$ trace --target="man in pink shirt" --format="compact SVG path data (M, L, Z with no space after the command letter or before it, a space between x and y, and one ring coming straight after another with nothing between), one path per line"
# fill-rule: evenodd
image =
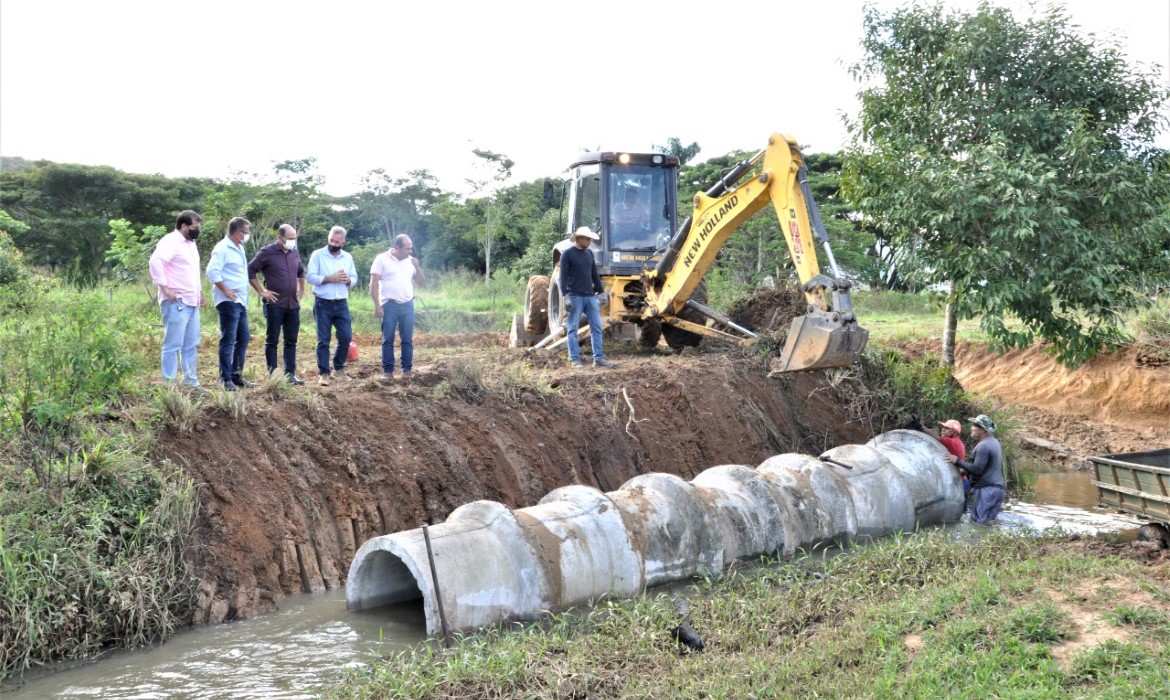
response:
M158 297L164 328L164 335L161 356L161 368L164 381L170 383L175 380L181 359L184 382L191 386L200 386L197 376L196 349L200 339L200 322L199 309L204 303L201 290L200 259L196 241L200 233L201 216L194 211L184 210L178 216L175 230L160 239L149 261L151 279L158 288Z

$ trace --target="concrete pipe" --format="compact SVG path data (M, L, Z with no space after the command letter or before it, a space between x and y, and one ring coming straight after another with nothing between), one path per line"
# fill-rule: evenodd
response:
M375 537L362 545L352 561L346 586L347 608L357 610L422 598L429 634L440 632L438 590L451 630L465 630L499 621L530 619L607 595L631 596L648 587L721 570L737 559L776 554L790 556L799 549L878 536L960 518L963 494L956 471L944 461L945 449L931 437L909 431L894 431L877 436L865 445L847 445L828 451L821 458L792 454L773 456L754 469L739 464L708 468L691 482L666 474L642 474L609 494L582 485L553 490L538 505L513 511L497 503L481 501L460 507L443 523L429 529L439 586L435 588L421 529Z

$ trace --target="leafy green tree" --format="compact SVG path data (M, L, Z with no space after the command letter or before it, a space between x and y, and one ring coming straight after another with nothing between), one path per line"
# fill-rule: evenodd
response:
M0 173L0 205L29 226L27 231L12 236L32 264L50 266L77 282L92 283L101 274L110 240L108 221L123 218L138 225L172 225L178 211L189 208L199 209L207 181L191 178L172 179L157 175L128 174L110 167L66 164L37 161L32 166Z
M484 227L473 230L473 235L484 251L485 275L485 282L490 281L492 266L492 251L498 232L500 218L509 216L511 212L509 199L498 197L498 192L505 182L510 179L514 161L506 156L489 150L476 148L471 151L478 160L474 162L477 174L465 181L472 187L472 193L483 197L482 207L484 214Z
M687 146L683 146L681 140L676 137L669 137L665 146L659 145L652 146L654 151L670 155L678 156L680 165L686 165L702 150L698 142L693 142Z
M405 177L394 177L380 168L368 172L362 179L363 190L344 201L353 213L351 232L357 230L361 239L376 240L380 243L387 243L400 233L406 233L412 237L420 256L428 238L429 214L442 195L435 176L428 170L424 169L410 171Z
M30 278L30 273L25 265L22 253L14 244L10 233L21 234L28 230L28 226L22 222L13 218L4 210L0 208L0 310L24 307L28 302L28 298L33 288Z
M863 59L852 68L861 85L859 114L848 124L853 138L846 165L847 195L903 249L915 251L923 281L951 283L948 332L944 339L944 362L953 363L953 330L956 317L977 317L997 348L1026 347L1037 337L1050 341L1054 356L1072 366L1122 338L1122 314L1147 302L1140 289L1150 277L1166 274L1166 211L1170 203L1170 176L1166 153L1151 144L1165 120L1166 91L1157 68L1128 64L1115 42L1081 34L1059 6L1019 21L1008 10L984 3L972 12L953 11L941 5L913 5L884 14L870 6L864 17Z
M160 238L168 232L167 226L146 226L141 231L135 230L131 222L124 219L115 219L108 222L112 241L106 255L106 261L114 265L114 273L120 280L137 282L142 288L148 300L155 300L155 289L149 273L149 260Z

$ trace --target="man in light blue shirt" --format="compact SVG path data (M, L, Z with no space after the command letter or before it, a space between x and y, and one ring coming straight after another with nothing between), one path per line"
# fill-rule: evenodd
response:
M241 216L230 219L227 235L213 249L206 270L207 277L213 286L213 300L219 316L221 335L219 346L220 379L225 390L229 391L256 386L242 377L247 347L250 340L247 312L248 288L247 258L244 247L250 236L250 222Z
M313 312L317 327L317 361L319 373L319 386L329 386L330 379L329 349L333 327L337 332L337 347L333 357L333 372L340 381L352 381L344 369L352 336L351 316L348 306L349 290L358 285L358 275L351 255L343 249L347 232L342 226L335 226L330 230L327 247L312 252L306 274L306 279L312 288L315 299Z

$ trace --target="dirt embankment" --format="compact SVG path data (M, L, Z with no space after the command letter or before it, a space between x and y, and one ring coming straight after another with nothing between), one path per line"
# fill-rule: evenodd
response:
M768 380L760 360L729 354L612 353L616 370L569 370L560 355L532 364L518 352L499 347L500 336L484 335L455 339L463 345L452 355L450 338L417 338L415 378L411 383L380 384L378 338L362 338L362 359L352 367L353 382L319 388L310 372L307 386L280 400L253 389L247 397L246 414L235 420L212 412L190 433L163 432L159 452L182 465L199 485L201 511L196 552L201 582L196 624L241 618L274 609L281 596L343 586L355 550L369 537L442 521L456 507L477 499L495 500L515 508L533 504L554 488L575 482L613 491L635 475L658 470L688 478L713 465L734 463L754 465L774 454L793 451L816 453L839 444L865 441L872 435L869 424L847 423L822 372ZM545 396L524 387L537 382L552 384L557 392Z
M258 388L247 393L246 414L235 420L212 411L191 433L163 432L159 453L183 466L198 484L201 504L195 556L201 582L196 624L241 618L272 610L284 595L343 586L355 549L370 537L441 521L459 505L478 499L497 500L513 508L531 505L555 488L575 482L613 491L635 475L657 470L690 478L706 468L724 463L756 464L774 454L797 451L815 454L835 445L863 442L887 427L849 418L842 386L820 372L768 379L761 360L736 351L669 353L611 349L616 370L570 370L561 353L532 356L504 348L502 335L417 337L417 364L412 383L380 384L379 337L361 337L362 359L350 368L355 381L318 388L310 371L307 386L279 399ZM1017 433L1067 449L1070 466L1088 455L1170 447L1170 368L1144 365L1124 353L1100 358L1074 371L1059 367L1038 348L998 356L973 343L959 345L956 375L965 388L1016 406ZM741 321L765 330L787 325L769 305L742 308ZM911 355L937 351L934 342L903 346Z
M1057 364L1039 345L1002 354L990 352L982 343L957 343L955 377L967 391L985 395L1002 405L1010 405L1019 434L1039 451L1053 454L1076 468L1089 468L1087 456L1140 451L1170 447L1170 366L1150 363L1133 346L1100 356L1072 370ZM940 352L937 340L900 344L903 350L914 355Z

